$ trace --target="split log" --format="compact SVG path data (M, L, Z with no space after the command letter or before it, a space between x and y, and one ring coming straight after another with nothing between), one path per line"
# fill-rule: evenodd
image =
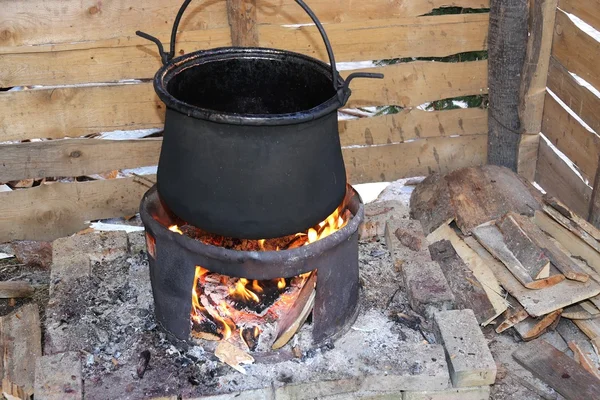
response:
M579 267L579 265L566 254L547 237L528 217L511 212L504 218L509 218L516 223L522 232L545 253L555 267L564 274L567 279L575 280L585 282L589 279L589 275Z
M424 233L428 235L440 227L449 224L455 217L455 211L452 205L448 184L443 174L437 173L429 176L414 189L410 199L410 215L412 219L420 220Z
M457 253L463 261L472 272L482 286L495 310L496 317L505 312L508 308L508 304L503 295L504 292L494 274L492 270L487 266L485 261L467 245L449 225L443 225L427 236L427 241L431 244L441 240L449 240Z
M506 246L523 265L533 279L549 278L550 268L550 261L541 248L534 243L519 225L513 216L509 213L499 221L496 224L502 235Z
M32 296L34 292L34 288L30 283L23 281L11 281L7 282L0 282L0 298L6 299L7 298L17 298L28 297Z
M301 290L299 295L291 309L288 312L279 322L275 341L272 347L275 350L279 349L289 342L289 341L295 334L306 320L313 308L316 295L316 291L315 287L317 280L317 274L313 271Z
M505 244L503 235L495 225L489 224L483 224L472 230L473 234L482 245L496 258L501 261L522 285L529 289L540 289L549 287L555 285L565 279L563 275L555 275L551 277L541 279L537 279L541 270L531 265L525 266L520 262Z
M572 400L588 400L596 398L598 393L600 393L600 382L591 374L569 357L549 344L542 340L536 340L522 346L513 353L513 358L535 376L546 383L567 399Z
M459 309L472 309L479 324L486 325L496 318L496 312L485 291L473 273L462 260L454 249L450 241L446 240L442 240L430 245L429 248L431 254L432 260L438 262L447 281L455 297L455 302Z
M529 314L534 317L540 317L578 302L583 301L600 294L600 286L596 281L591 279L584 283L570 280L565 280L553 286L544 289L536 290L530 290L523 286L505 267L505 266L492 256L478 241L471 237L466 237L464 241L483 261L492 271L504 289L506 289L512 296L516 298Z
M559 322L562 311L562 309L559 309L539 319L527 318L514 326L515 329L523 341L529 341L537 338L549 330L554 329Z
M600 254L568 229L559 223L542 211L535 211L534 221L538 227L561 243L573 256L578 256L584 259L596 272L600 273Z

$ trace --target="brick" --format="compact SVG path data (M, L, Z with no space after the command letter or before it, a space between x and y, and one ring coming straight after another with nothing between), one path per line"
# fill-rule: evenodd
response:
M365 215L363 223L359 227L359 239L362 240L370 239L378 236L383 237L385 232L385 227L388 220L400 220L408 218L408 208L402 201L394 200L389 200L387 201L376 202L365 204Z
M67 352L38 358L36 366L35 381L35 400L78 400L82 399L82 377L80 356L78 352Z
M408 392L403 392L402 400L488 400L490 396L490 386L478 386L480 387L454 388L434 392L430 391Z
M452 381L454 387L464 387L492 385L495 381L497 367L472 310L466 309L439 312L435 314L436 334L438 341L444 344Z
M436 262L419 262L409 261L403 264L402 274L407 294L411 307L422 315L432 318L434 314L438 311L453 309L455 305L455 298L439 264Z
M115 231L111 232L95 232L84 234L76 234L68 237L56 239L52 245L53 246L50 293L52 294L57 284L64 280L74 279L81 277L89 276L91 272L91 266L93 262L108 261L112 261L119 257L127 256L128 252L128 238L126 233L121 231Z
M315 382L306 383L294 385L287 385L276 389L275 394L275 400L294 400L322 398L338 395L348 395L355 392L359 389L360 383L358 379L343 379L339 380L335 380Z
M423 262L432 261L428 248L426 239L423 233L421 223L415 220L390 220L386 223L385 234L386 245L391 254L396 267L399 270L405 262L410 260Z

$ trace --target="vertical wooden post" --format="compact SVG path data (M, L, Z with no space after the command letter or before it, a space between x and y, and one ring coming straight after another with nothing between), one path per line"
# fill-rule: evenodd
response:
M228 19L230 27L232 42L232 46L247 47L258 46L259 42L257 26L256 9L256 0L227 0Z
M529 13L529 34L525 60L521 80L519 115L521 123L522 133L518 153L518 173L530 181L534 181L542 120L545 96L555 20L558 0L530 0Z
M588 220L591 224L600 229L600 166L597 169L595 178L593 184L593 189L589 207L589 211ZM600 164L600 157L599 162Z
M507 167L516 172L518 164L518 152L522 129L519 115L521 75L526 55L528 32L527 20L528 0L490 0L490 19L488 39L489 120L488 153L488 163Z

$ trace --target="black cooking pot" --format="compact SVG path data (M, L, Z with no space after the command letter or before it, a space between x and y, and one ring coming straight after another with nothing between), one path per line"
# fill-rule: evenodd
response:
M327 47L330 65L301 54L275 49L230 47L194 52L173 59L177 29L183 13L192 0L186 0L178 12L171 34L170 52L166 54L159 40L143 32L137 34L156 43L164 65L154 77L154 89L167 107L163 140L158 169L157 185L160 196L172 211L187 222L212 233L239 238L255 239L279 237L303 231L322 221L336 209L343 199L346 188L346 177L337 125L337 109L346 104L351 92L347 85L355 77L382 78L381 74L356 73L343 80L337 71L333 52L323 27L314 14L302 0L295 0L310 16L319 30Z

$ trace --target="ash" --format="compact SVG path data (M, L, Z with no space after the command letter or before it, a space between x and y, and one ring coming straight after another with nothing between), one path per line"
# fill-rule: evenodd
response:
M82 356L86 399L144 399L157 396L178 395L189 397L237 392L243 390L306 382L349 378L363 376L367 373L384 373L394 361L394 355L412 345L431 339L426 322L409 308L399 272L395 270L385 244L379 240L359 243L361 298L360 312L352 327L337 340L320 348L310 347L311 324L309 320L291 342L278 352L252 353L256 363L244 367L248 374L244 375L221 363L214 355L215 342L204 341L201 345L192 345L171 339L155 322L147 258L145 252L93 264L91 277L80 278L52 294L47 314L45 351L68 350L79 351ZM150 351L150 360L146 369L141 352ZM393 368L413 368L402 365Z

